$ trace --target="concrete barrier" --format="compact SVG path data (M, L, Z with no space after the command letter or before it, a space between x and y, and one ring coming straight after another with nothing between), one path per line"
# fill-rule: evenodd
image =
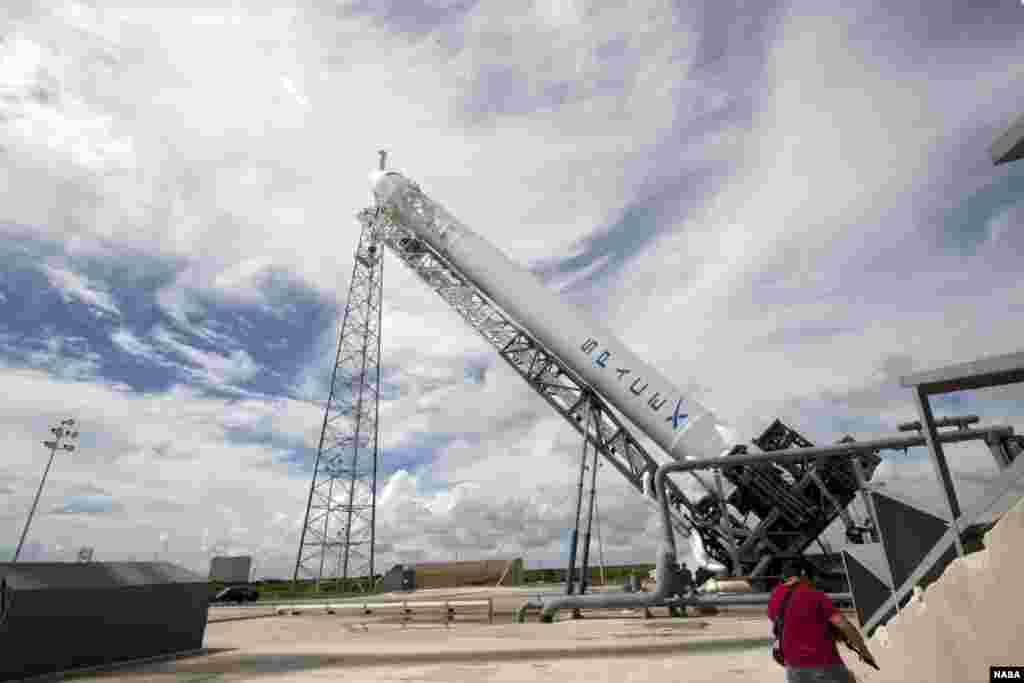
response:
M9 680L191 651L201 648L206 627L209 587L206 579L169 563L119 563L32 563L0 564L0 653L0 680Z

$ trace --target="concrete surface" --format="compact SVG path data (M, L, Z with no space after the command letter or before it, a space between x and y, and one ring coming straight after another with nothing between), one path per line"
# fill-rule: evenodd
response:
M705 619L640 619L640 611L616 612L616 618L594 618L550 624L513 624L457 623L448 628L438 623L421 622L407 625L334 616L261 616L243 608L230 617L227 609L207 627L207 654L74 678L79 681L304 681L308 680L476 682L535 681L657 681L688 680L720 683L767 680L768 674L782 681L782 671L768 656L767 620L759 611Z
M588 611L584 620L574 621L565 613L556 624L512 624L513 613L536 588L462 588L394 594L396 599L429 600L491 598L495 605L495 624L488 624L486 610L457 615L456 622L446 628L438 610L425 610L403 627L398 614L355 615L314 613L278 615L271 606L221 607L211 611L204 653L173 660L74 675L72 680L138 683L145 681L305 681L322 680L459 683L465 682L504 683L514 681L601 682L679 681L726 683L784 680L784 671L769 658L768 622L762 608L729 608L717 616L669 619L665 608L653 608L654 619L642 619L642 610Z
M658 619L642 619L642 610L587 612L584 620L574 621L565 616L557 624L510 624L512 612L535 590L521 588L426 590L387 597L415 600L493 598L495 605L495 625L468 613L447 627L426 610L406 626L394 615L363 616L338 614L276 615L272 607L219 608L211 612L203 655L78 676L74 680L137 683L145 681L285 681L344 680L348 682L505 683L524 681L640 683L653 681L703 683L784 681L784 672L768 655L769 625L762 608L731 608L714 617L664 618L661 607L653 610ZM942 577L875 634L869 645L883 671L875 673L842 647L841 654L862 683L891 683L915 680L945 683L987 682L989 665L1024 663L1024 629L1020 628L1024 591L1018 569L1024 565L1024 499L985 537L986 550L951 564Z

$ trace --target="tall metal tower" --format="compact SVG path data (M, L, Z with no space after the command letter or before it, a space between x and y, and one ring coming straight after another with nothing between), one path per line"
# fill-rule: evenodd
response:
M340 580L347 586L353 578L362 591L373 587L378 459L378 420L379 414L383 256L373 212L362 212L362 227L340 332L328 401L326 406L293 579L315 578L318 591L324 579Z

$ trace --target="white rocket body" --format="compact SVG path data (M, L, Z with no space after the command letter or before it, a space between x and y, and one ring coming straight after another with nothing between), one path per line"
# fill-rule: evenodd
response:
M727 571L727 567L723 564L714 560L707 555L703 542L697 530L693 529L690 534L689 540L691 552L696 562L710 571L717 573L721 573Z
M396 212L398 221L451 262L507 314L570 367L605 399L676 460L724 456L730 448L728 429L706 408L686 395L637 356L611 333L574 306L563 301L543 285L537 277L511 260L483 238L461 223L438 203L425 195L417 185L398 173L377 171L371 175L375 197L379 205ZM715 490L709 477L697 475L708 491ZM727 496L736 488L723 480L723 493Z

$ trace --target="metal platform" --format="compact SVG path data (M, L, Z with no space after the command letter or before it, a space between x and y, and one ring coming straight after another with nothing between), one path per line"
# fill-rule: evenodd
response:
M882 537L879 543L866 547L848 549L846 556L848 577L864 630L868 634L891 617L911 597L914 587L923 581L934 579L957 557L965 555L964 538L996 520L1024 496L1024 458L1018 457L1024 450L1024 439L1020 436L985 440L1001 473L999 480L967 511L962 510L948 467L939 430L940 426L955 426L962 432L973 419L965 418L960 421L935 420L929 398L934 395L1024 382L1024 351L917 373L901 378L901 385L913 390L920 420L901 427L920 431L926 442L933 467L941 487L945 508L945 518L939 518L910 504L892 514L879 508L893 505L890 496L872 492Z

